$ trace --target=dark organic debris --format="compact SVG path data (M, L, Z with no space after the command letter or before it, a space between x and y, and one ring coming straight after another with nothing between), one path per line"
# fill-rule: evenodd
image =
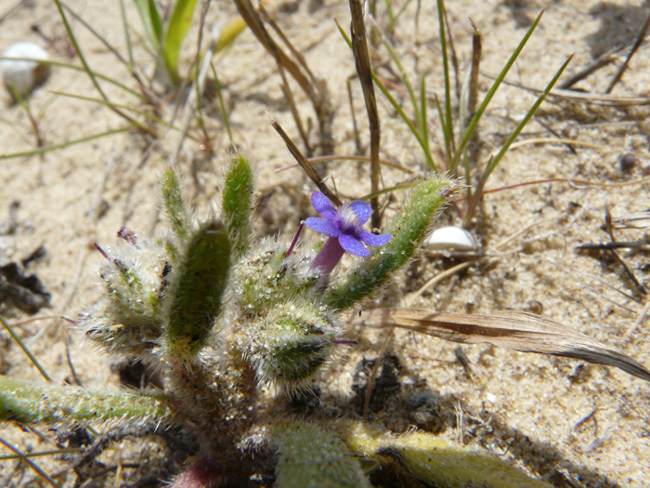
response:
M447 420L443 412L442 399L438 394L428 389L417 389L409 394L406 400L406 406L409 413L409 419L417 426L433 433L441 432L445 428Z
M128 387L138 389L143 389L151 385L162 390L163 384L159 373L154 366L148 365L142 360L135 358L126 358L111 365L111 370L119 375L121 384Z
M401 390L401 385L399 379L399 372L400 366L398 358L393 355L388 355L383 357L381 365L381 369L375 380L370 399L369 407L370 411L377 412L385 409L385 404L390 398L395 396ZM355 402L360 406L364 406L368 384L368 380L374 367L375 367L377 359L362 359L356 366L353 378L352 389L355 394Z
M46 253L45 249L41 246L35 251L20 262L13 261L0 266L0 303L10 301L13 305L26 312L32 314L36 313L42 308L48 306L51 296L40 279L36 274L27 274L24 268L32 262L43 257Z

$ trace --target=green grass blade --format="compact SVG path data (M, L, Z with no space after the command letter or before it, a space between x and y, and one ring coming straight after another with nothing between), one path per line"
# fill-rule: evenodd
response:
M171 80L174 85L180 84L180 76L178 72L178 68L182 43L191 25L192 20L197 0L178 0L168 22L162 45L162 54Z
M388 40L384 38L383 43L387 50L391 58L396 65L398 69L408 93L413 107L416 127L421 127L422 122L420 119L421 113L419 109L418 101L411 83L407 74L394 48Z
M162 23L156 2L153 0L133 0L140 14L142 20L146 35L155 51L158 53L160 52L160 45L162 37Z
M218 40L215 51L217 53L232 45L241 33L248 27L244 19L240 16L238 16L224 27Z
M37 369L43 378L49 382L52 382L52 380L36 358L22 341L15 333L10 325L5 321L4 317L0 316L0 321L5 329L9 334L14 341L20 347L30 360Z
M453 128L451 108L451 90L449 70L449 64L445 18L444 14L445 9L443 0L437 0L437 4L439 21L439 31L441 47L441 51L443 64L444 88L445 97L444 116L445 123L443 125L446 152L448 161L452 159L453 141Z
M370 199L378 197L382 195L391 193L403 190L407 190L413 187L419 181L409 181L408 183L400 184L391 187L387 187L380 190L376 192L365 195L358 198L360 200L369 201Z
M559 69L522 120L501 148L497 154L489 163L483 173L470 202L469 203L467 213L465 217L466 223L471 218L482 195L482 191L490 175L497 166L502 158L509 149L512 144L533 116L538 108L550 92L574 56L570 55Z
M443 131L443 136L445 139L445 145L447 151L447 147L448 149L447 142L447 136L448 132L447 123L445 116L444 110L440 103L437 93L434 99L436 108L438 113L439 122ZM452 154L446 151L446 164L447 168L449 166L449 162L452 158Z
M95 74L90 68L73 32L67 17L65 14L63 5L60 0L54 0L71 42L86 72L90 78L93 84L100 94L103 99L109 102L109 99L99 83ZM116 108L111 108L115 113L126 120L133 125L139 128L145 132L148 132L146 128Z
M67 63L51 60L43 60L31 58L8 58L0 57L0 60L10 59L14 61L35 61L41 64L63 68L86 73L86 68ZM114 79L102 74L95 72L96 77L113 85L120 88L129 93L139 98L140 100L144 101L147 99L142 94L134 90Z
M437 174L437 169L430 152L426 150L427 146L422 136L418 130L399 104L390 93L386 87L376 75L373 70L371 71L372 77L375 83L402 119L407 125L409 129L413 134L423 150L428 165L429 165L433 172ZM352 47L350 39L337 21L336 23L339 31L350 48L351 50Z
M390 93L386 87L376 75L373 71L372 76L374 81L393 107L408 126L423 150L427 163L433 171L434 173L438 173L436 167L430 152L427 149L428 146L424 139L420 133L403 110L399 104Z
M508 139L501 149L486 168L482 176L482 179L487 179L491 173L496 167L503 156L507 152L511 145L534 115L537 109L546 98L572 59L573 55L570 55L566 60L554 76L545 89Z
M80 23L92 34L123 64L129 68L129 63L123 57L93 26L87 22L79 15L66 4L61 5L69 12L72 17Z
M418 118L419 122L419 131L424 143L426 147L425 152L430 153L427 113L426 81L426 78L424 74L421 74L420 79L420 93L419 116Z
M234 147L234 141L231 130L229 118L226 108L221 87L217 73L216 69L211 61L210 63L214 79L216 86L221 111L224 122L229 139L231 145Z
M7 455L0 456L0 461L6 460L10 460L26 458L30 458L50 456L63 454L76 453L81 452L82 448L74 448L66 448L43 451L24 453L24 455L17 454Z
M126 127L124 128L116 129L74 140L52 145L40 147L33 150L16 153L4 154L0 154L0 160L17 158L22 157L27 157L40 154L74 145L87 142L96 139L107 136L125 132L131 130L131 127Z
M132 46L129 27L128 25L124 3L124 0L120 0L120 9L124 31L126 44L128 53L128 69L132 72L134 69L134 62Z
M461 142L458 147L454 155L450 169L453 175L456 172L459 161L479 121L497 90L512 66L525 46L528 40L534 31L542 17L543 10L538 16L525 35L494 82L469 124Z
M138 109L130 105L116 104L117 103L108 102L100 98L90 97L63 92L54 91L51 93L70 98L92 102L111 107L113 107L128 111L141 116L153 122L158 123L172 130L180 131L180 128L173 125L169 122L147 112Z

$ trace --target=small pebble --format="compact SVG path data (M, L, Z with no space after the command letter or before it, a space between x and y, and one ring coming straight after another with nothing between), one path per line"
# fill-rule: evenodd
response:
M623 173L629 173L637 164L638 160L634 154L630 153L625 153L620 159L620 168Z
M528 302L528 310L532 313L538 315L542 315L544 310L543 304L539 301L536 300L532 300Z
M49 61L49 55L43 48L35 44L27 42L19 42L8 47L2 54L2 58L30 58L30 60L12 59L2 59L0 62L0 68L5 86L14 99L17 95L21 97L27 96L36 88L44 83L48 77L50 72L50 66L37 61Z
M462 228L453 226L447 226L435 230L425 242L426 247L433 250L450 250L454 249L458 251L473 251L478 249L478 244L470 232Z

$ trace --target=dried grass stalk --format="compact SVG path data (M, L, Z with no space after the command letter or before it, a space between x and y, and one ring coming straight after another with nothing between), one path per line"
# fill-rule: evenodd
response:
M632 375L650 382L650 371L641 364L625 354L612 347L544 317L521 312L497 312L490 315L474 315L440 312L425 309L407 308L388 308L361 312L352 319L352 323L375 327L398 327L461 343L487 343L524 352L532 352L578 359L593 363L616 367Z

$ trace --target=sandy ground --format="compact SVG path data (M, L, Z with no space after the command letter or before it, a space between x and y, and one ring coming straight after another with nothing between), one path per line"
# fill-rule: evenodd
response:
M512 149L489 180L489 189L550 178L574 178L600 184L541 183L492 193L485 198L481 223L473 229L485 252L497 258L450 277L424 293L415 305L443 311L486 313L497 310L535 311L612 345L650 367L647 324L642 324L625 343L621 338L643 310L646 299L608 253L578 253L576 245L609 240L602 227L608 208L615 219L648 209L646 177L650 171L647 112L643 106L610 107L583 100L554 99L546 103L519 139L566 137L587 144L572 150L560 143L531 144ZM481 346L463 347L471 366L464 368L454 352L458 345L398 331L389 350L398 357L402 397L425 391L439 404L437 429L452 439L489 449L559 487L645 487L650 473L650 385L617 370L567 360ZM0 236L0 257L16 262L43 245L48 255L30 266L52 295L50 306L36 316L76 316L98 297L96 265L101 261L92 243L112 243L121 224L149 236L161 231L156 185L165 162L172 158L180 135L159 125L156 139L129 131L39 155L0 160L0 221L8 217L12 202L20 202L14 228ZM576 54L564 80L610 49L632 44L649 11L625 2L514 0L475 2L449 2L449 20L461 72L467 69L471 48L470 17L483 33L482 94L541 9L546 9L542 21L507 80L541 89L570 53ZM255 164L261 194L276 189L265 205L258 235L279 231L288 239L300 220L311 213L307 198L313 187L298 169L274 171L294 161L269 123L276 118L297 142L298 133L280 88L280 78L273 63L249 31L217 63L235 139ZM316 75L326 80L335 114L333 128L334 154L356 153L346 85L355 65L332 19L349 26L349 10L346 1L306 1L270 4L279 24L305 57ZM102 104L55 94L59 91L96 98L98 94L84 74L59 67L29 101L43 145L52 145L124 127L126 123ZM70 325L55 318L25 323L16 329L57 384L72 378L65 347L80 379L88 388L120 388L114 359L97 351ZM185 141L178 163L199 216L210 211L230 146L215 96L206 99L206 125L214 155L205 149L202 138ZM54 3L44 0L20 2L1 2L0 50L17 41L29 40L47 47L53 59L78 65ZM396 22L392 39L409 73L426 73L429 96L443 94L435 4L426 1L415 29L415 1ZM482 121L480 163L505 140L534 99L529 92L513 87L502 87ZM427 169L415 140L384 98L378 96L382 130L382 155L419 173ZM330 370L323 398L349 397L355 367L362 358L375 358L384 334L373 330L353 330L360 344ZM4 92L0 96L0 155L35 149L37 135L24 110ZM118 2L70 2L69 6L122 53L126 53ZM123 65L77 21L71 22L91 67L137 89ZM457 261L423 252L410 271L389 289L393 303ZM368 166L357 163L332 163L325 172L346 199L369 193ZM613 94L622 97L645 97L650 83L650 48L643 44ZM0 373L23 378L41 379L19 348L0 331ZM101 459L109 466L140 462L156 452L170 456L162 442L134 446L128 441L114 445ZM404 401L389 400L373 415L399 433L415 422ZM134 6L126 2L138 67L149 76L154 69ZM0 477L9 487L45 485L16 461L0 461ZM49 449L34 433L3 425L0 435L26 452ZM91 486L113 486L142 479L147 468L117 468ZM603 93L617 69L610 64L575 86L587 92ZM50 473L64 472L58 479L62 486L76 486L66 459L46 457L36 461ZM641 283L648 282L647 253L619 252ZM237 13L230 2L214 1L207 23L226 22ZM105 84L106 93L115 103L151 110L121 89ZM616 230L618 240L638 241L648 237L643 228ZM366 128L361 91L356 81L353 86L357 119ZM13 324L30 317L4 302L2 313ZM442 140L434 104L429 105L434 147ZM633 153L638 161L630 171L623 172L618 161L624 153ZM302 118L313 118L313 110L295 86ZM405 179L401 172L385 170L386 187ZM160 106L160 117L168 121L173 115L174 101ZM189 35L186 62L194 55L196 32ZM377 50L375 64L389 64L385 50ZM459 223L451 210L440 219L446 223ZM394 80L388 69L379 69L379 74ZM389 23L382 9L378 25ZM509 236L515 237L503 247L496 246ZM362 130L361 140L367 147L368 133Z

